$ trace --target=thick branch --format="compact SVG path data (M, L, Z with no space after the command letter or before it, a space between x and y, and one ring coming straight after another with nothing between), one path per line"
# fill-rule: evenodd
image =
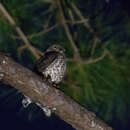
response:
M81 106L69 97L59 90L52 87L46 83L42 81L42 79L34 73L26 68L15 62L10 58L2 54L0 54L0 75L3 82L12 86L16 88L24 94L31 98L33 102L38 102L43 106L55 107L56 109L55 114L57 114L60 118L64 120L70 124L75 128L78 130L111 130L111 128L109 127L104 123L100 120L96 118L95 114L94 114L91 112L90 112Z

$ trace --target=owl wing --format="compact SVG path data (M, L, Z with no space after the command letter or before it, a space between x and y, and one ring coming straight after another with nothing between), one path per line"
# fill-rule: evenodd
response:
M58 59L59 53L57 52L50 51L52 52L47 52L44 54L45 55L41 57L36 64L35 69L35 70L39 72L43 72L57 57Z

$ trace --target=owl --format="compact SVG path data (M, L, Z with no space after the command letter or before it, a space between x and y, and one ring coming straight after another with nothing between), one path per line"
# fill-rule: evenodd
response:
M51 83L56 85L57 84L61 81L65 74L66 69L65 54L65 50L62 46L58 45L54 45L50 46L45 52L44 55L40 58L36 64L35 69L35 70Z

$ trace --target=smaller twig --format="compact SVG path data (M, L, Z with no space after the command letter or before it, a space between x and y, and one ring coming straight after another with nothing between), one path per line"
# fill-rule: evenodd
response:
M11 34L10 37L14 39L21 40L21 37L17 36L13 34Z
M63 9L60 2L62 1L58 0L58 2L59 12L61 17L61 21L65 30L67 36L70 42L72 47L74 50L74 58L78 60L79 62L81 60L80 56L79 51L75 43L75 41L74 41L72 36L66 23L66 21L63 11Z
M30 39L38 37L45 34L46 33L50 32L51 31L56 28L59 24L56 24L52 26L41 31L37 33L30 35L27 36L28 39ZM15 39L19 39L20 41L21 37L15 35L11 35L12 38Z
M49 22L52 17L52 14L51 13L46 21L47 22L43 25L43 29L45 29L49 26Z
M46 33L51 31L56 28L59 24L56 24L52 26L43 30L38 33L30 35L27 37L30 39L37 37L38 37L45 34Z
M104 59L104 57L109 53L105 50L104 50L103 54L99 57L95 59L90 58L89 60L81 60L79 64L81 67L81 65L85 65L95 63L103 59ZM71 62L76 62L76 60L72 58L67 58L66 61Z
M71 21L71 26L75 25L74 24L75 22L75 19L71 9L69 7L68 11ZM73 33L74 41L77 41L77 31L74 30ZM72 27L72 28L73 28L74 27Z
M81 24L89 21L87 20L89 19L84 19L82 20L74 21L74 24Z
M33 47L34 46L30 46L40 55L38 56L43 56L45 54L39 50L38 49ZM20 46L18 49L19 52L20 50L20 52L25 49L29 47L25 44L25 45Z
M94 30L91 27L89 23L89 19L86 20L86 18L84 18L84 16L81 14L80 10L73 3L71 3L72 8L74 9L78 16L79 16L80 19L81 20L85 21L84 23L84 25L87 29L89 29L89 30L91 33L94 33ZM86 21L85 20L86 20Z
M31 45L31 44L21 29L16 23L15 21L4 7L1 2L0 5L0 10L3 14L8 20L12 26L14 26L15 29L19 35L26 45L31 51L35 56L38 60L39 56L36 51Z
M68 11L71 21L72 26L75 22L74 16L73 15L71 9L68 9Z
M66 20L65 22L73 25L80 24L82 24L89 21L88 20L86 17L86 19L78 20L74 20L72 24L72 20Z
M104 52L105 50L109 58L112 62L118 69L119 73L121 70L119 69L123 69L126 68L122 65L120 64L119 63L108 49L104 46L101 47L104 49Z
M20 52L28 47L25 45L23 45L19 47L18 50Z
M97 33L95 33L93 28L90 26L89 22L84 22L83 24L90 32L91 33L94 35L95 42L97 39L97 41L94 46L95 46L95 47L93 47L93 50L94 51L96 47L96 44L99 43L101 44L101 39L95 35ZM80 11L74 4L74 3L71 2L71 5L72 7L75 11L78 16L79 16L80 20L84 20L85 19L81 12ZM115 58L108 49L103 46L102 49L103 47L103 51L104 50L108 53L109 57L112 61L115 61L113 62L117 64L117 62Z
M91 59L84 61L82 61L80 65L85 65L95 63L103 59L104 59L104 58L107 54L108 53L104 50L103 54L99 57L95 59Z
M44 34L49 32L56 28L61 24L60 23L56 24L39 32L35 34L29 35L26 37L30 39L41 36L41 35L45 35ZM88 21L88 19L83 19L85 20L81 20L73 21L73 24L72 21L68 20L66 20L66 24L67 23L74 25L77 24L81 24ZM15 35L11 35L12 38L15 39L19 39L20 41L21 37Z
M45 34L46 33L47 33L58 27L60 24L61 23L58 23L50 27L46 28L48 27L44 27L47 29L45 29L35 34L29 35L26 37L30 39L37 37L38 37ZM73 22L69 20L65 20L67 21L65 22L73 25L77 24L81 24L88 21L88 19L83 19L85 20L81 20L73 21ZM19 39L20 41L21 37L17 36L12 34L11 37L14 39Z
M91 51L91 55L90 53L91 57L94 55L96 47L99 41L100 43L100 40L99 39L95 37L94 40Z
M117 60L116 62L115 58L109 50L103 46L101 47L105 50L103 51L107 51L105 52L109 55L108 56L110 59L111 61L112 59L113 63L117 64Z

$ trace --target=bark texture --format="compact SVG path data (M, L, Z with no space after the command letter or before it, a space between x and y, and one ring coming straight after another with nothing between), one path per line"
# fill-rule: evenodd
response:
M39 76L30 70L17 63L10 58L4 55L5 54L0 54L0 78L4 83L9 84L17 89L21 92L26 95L32 99L32 101L37 102L41 104L41 106L48 106L51 108L56 108L55 113L57 115L62 119L71 125L72 125L72 127L78 130L109 130L113 129L96 117L95 114L82 107L82 106L77 103L72 99L59 90L52 87L41 79Z

